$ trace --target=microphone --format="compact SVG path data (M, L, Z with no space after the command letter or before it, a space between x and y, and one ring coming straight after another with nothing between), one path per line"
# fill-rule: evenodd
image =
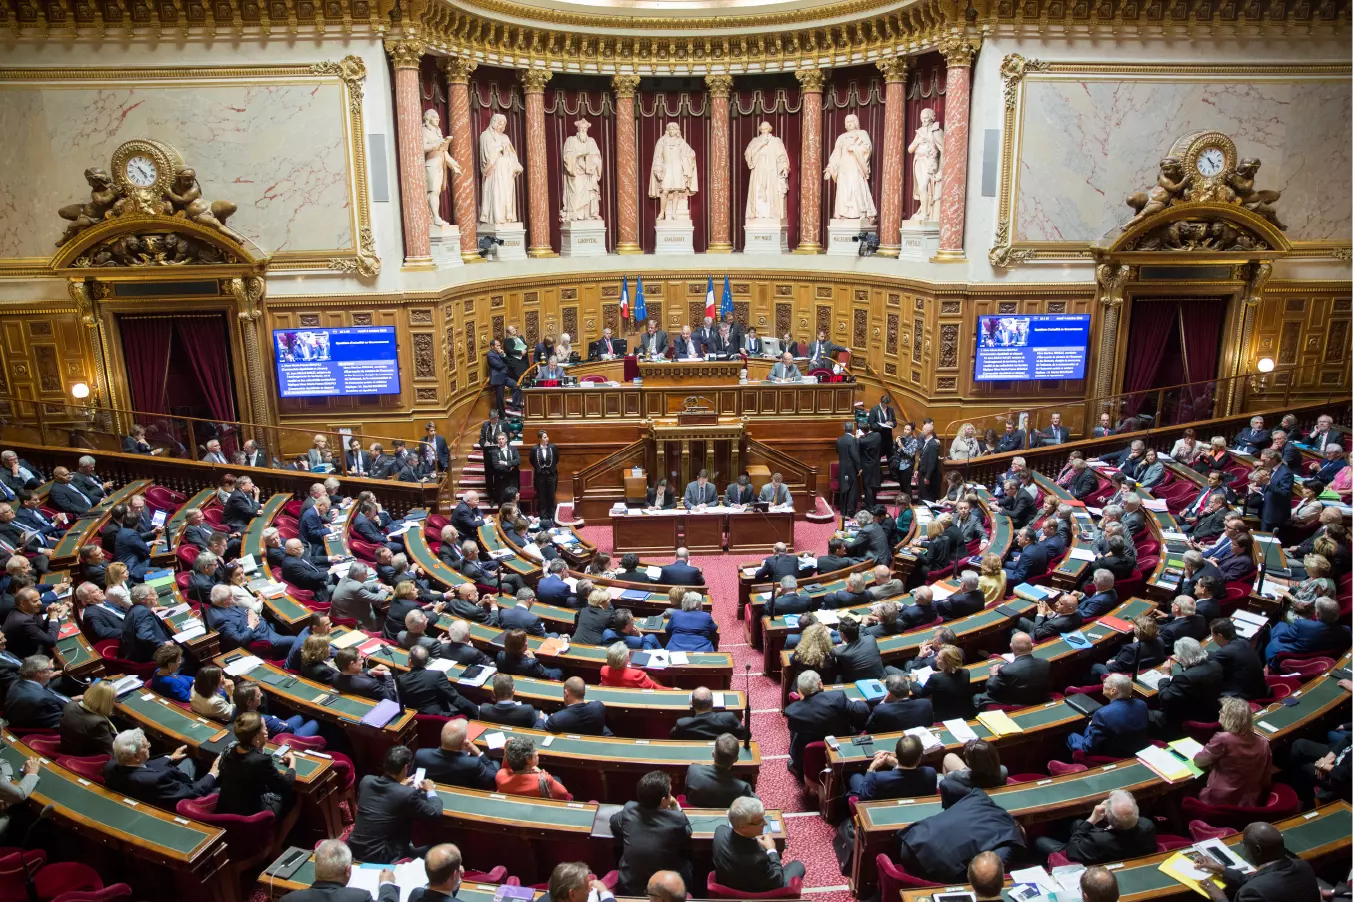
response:
M26 832L20 847L20 860L23 867L26 893L30 902L39 902L40 897L35 882L36 869L30 867L30 864L24 853L28 850L31 836L35 827L42 821L50 817L54 812L56 807L54 803L47 803L40 811Z
M744 717L745 736L743 746L745 750L750 750L751 734L751 719L750 677L751 663L745 663L745 694Z

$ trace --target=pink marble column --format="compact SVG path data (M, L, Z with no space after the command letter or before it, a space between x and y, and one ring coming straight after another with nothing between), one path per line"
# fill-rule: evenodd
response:
M794 72L801 86L801 97L800 214L801 219L799 243L793 253L816 254L822 252L821 235L821 211L823 156L822 123L822 92L825 80L825 72L814 69L805 69Z
M477 239L477 210L475 186L477 175L473 152L474 135L470 117L468 81L477 64L470 60L450 57L441 59L440 65L447 82L449 114L448 128L451 139L451 154L461 167L461 175L450 174L455 218L459 229L462 260L467 263L485 263L485 258L478 254Z
M550 230L550 205L546 159L546 142L544 116L544 89L552 74L547 69L529 69L520 73L525 96L526 118L526 160L528 211L528 257L554 257L559 255L552 248Z
M431 216L426 195L426 177L422 144L422 116L420 96L419 67L424 48L420 42L401 39L386 40L385 46L393 62L398 165L406 267L431 268L433 264L430 249Z
M879 247L877 251L879 256L898 257L901 247L900 238L904 161L905 86L909 61L905 56L877 62L885 80L885 115L883 141L881 151L881 200L878 224Z
M615 93L615 111L617 202L618 219L616 253L621 254L643 254L638 231L639 186L637 146L637 123L635 117L635 96L640 80L639 75L621 74L613 76L612 83Z
M964 235L968 157L971 65L981 43L977 39L956 36L943 39L939 47L947 62L944 128L939 249L932 262L965 262Z
M731 138L730 115L730 95L732 76L725 74L713 74L705 77L711 99L711 123L708 199L710 214L710 234L707 253L731 253L733 249L731 241L731 225L730 144Z

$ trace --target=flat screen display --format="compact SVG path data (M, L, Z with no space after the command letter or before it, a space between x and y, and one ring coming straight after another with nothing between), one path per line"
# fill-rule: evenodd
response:
M311 328L273 330L273 335L280 394L282 398L382 394L396 394L401 392L395 327L335 328Z
M978 316L974 381L1019 380L1072 380L1084 378L1090 326L1090 314L1050 315L1003 315Z

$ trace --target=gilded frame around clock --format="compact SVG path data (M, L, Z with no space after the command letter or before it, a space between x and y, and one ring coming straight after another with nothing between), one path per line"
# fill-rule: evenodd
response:
M1219 81L1292 80L1349 80L1353 75L1353 67L1346 63L1299 65L1288 64L1241 66L1230 64L1160 64L1053 62L1026 58L1018 54L1009 54L1000 62L1004 104L997 214L992 246L987 256L992 266L1001 268L1046 261L1089 261L1093 241L1016 241L1019 192L1019 168L1023 133L1025 86L1030 79L1098 81L1102 80L1211 79ZM1349 259L1353 241L1293 241L1289 257ZM1124 206L1123 221L1130 219L1130 210ZM1196 139L1206 132L1188 136ZM1169 148L1160 148L1162 156Z
M0 84L30 83L38 87L73 87L87 82L101 89L142 88L156 84L230 84L265 86L286 83L331 83L341 87L341 118L347 173L346 197L353 239L348 247L271 252L269 271L275 273L337 271L372 279L379 273L381 262L376 252L370 212L363 107L366 67L360 58L350 55L340 60L319 62L311 65L135 68L0 69ZM37 276L48 271L50 257L0 258L0 277ZM53 238L60 233L61 221L52 215ZM82 185L71 184L72 197L79 195ZM108 161L90 161L89 165L107 166ZM193 160L183 160L184 165L193 166Z

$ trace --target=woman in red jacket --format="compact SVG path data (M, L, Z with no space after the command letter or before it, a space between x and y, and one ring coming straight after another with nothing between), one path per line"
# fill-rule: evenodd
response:
M600 685L650 689L663 689L668 688L650 678L643 670L629 667L630 649L622 642L616 642L607 648L607 664L600 669Z

